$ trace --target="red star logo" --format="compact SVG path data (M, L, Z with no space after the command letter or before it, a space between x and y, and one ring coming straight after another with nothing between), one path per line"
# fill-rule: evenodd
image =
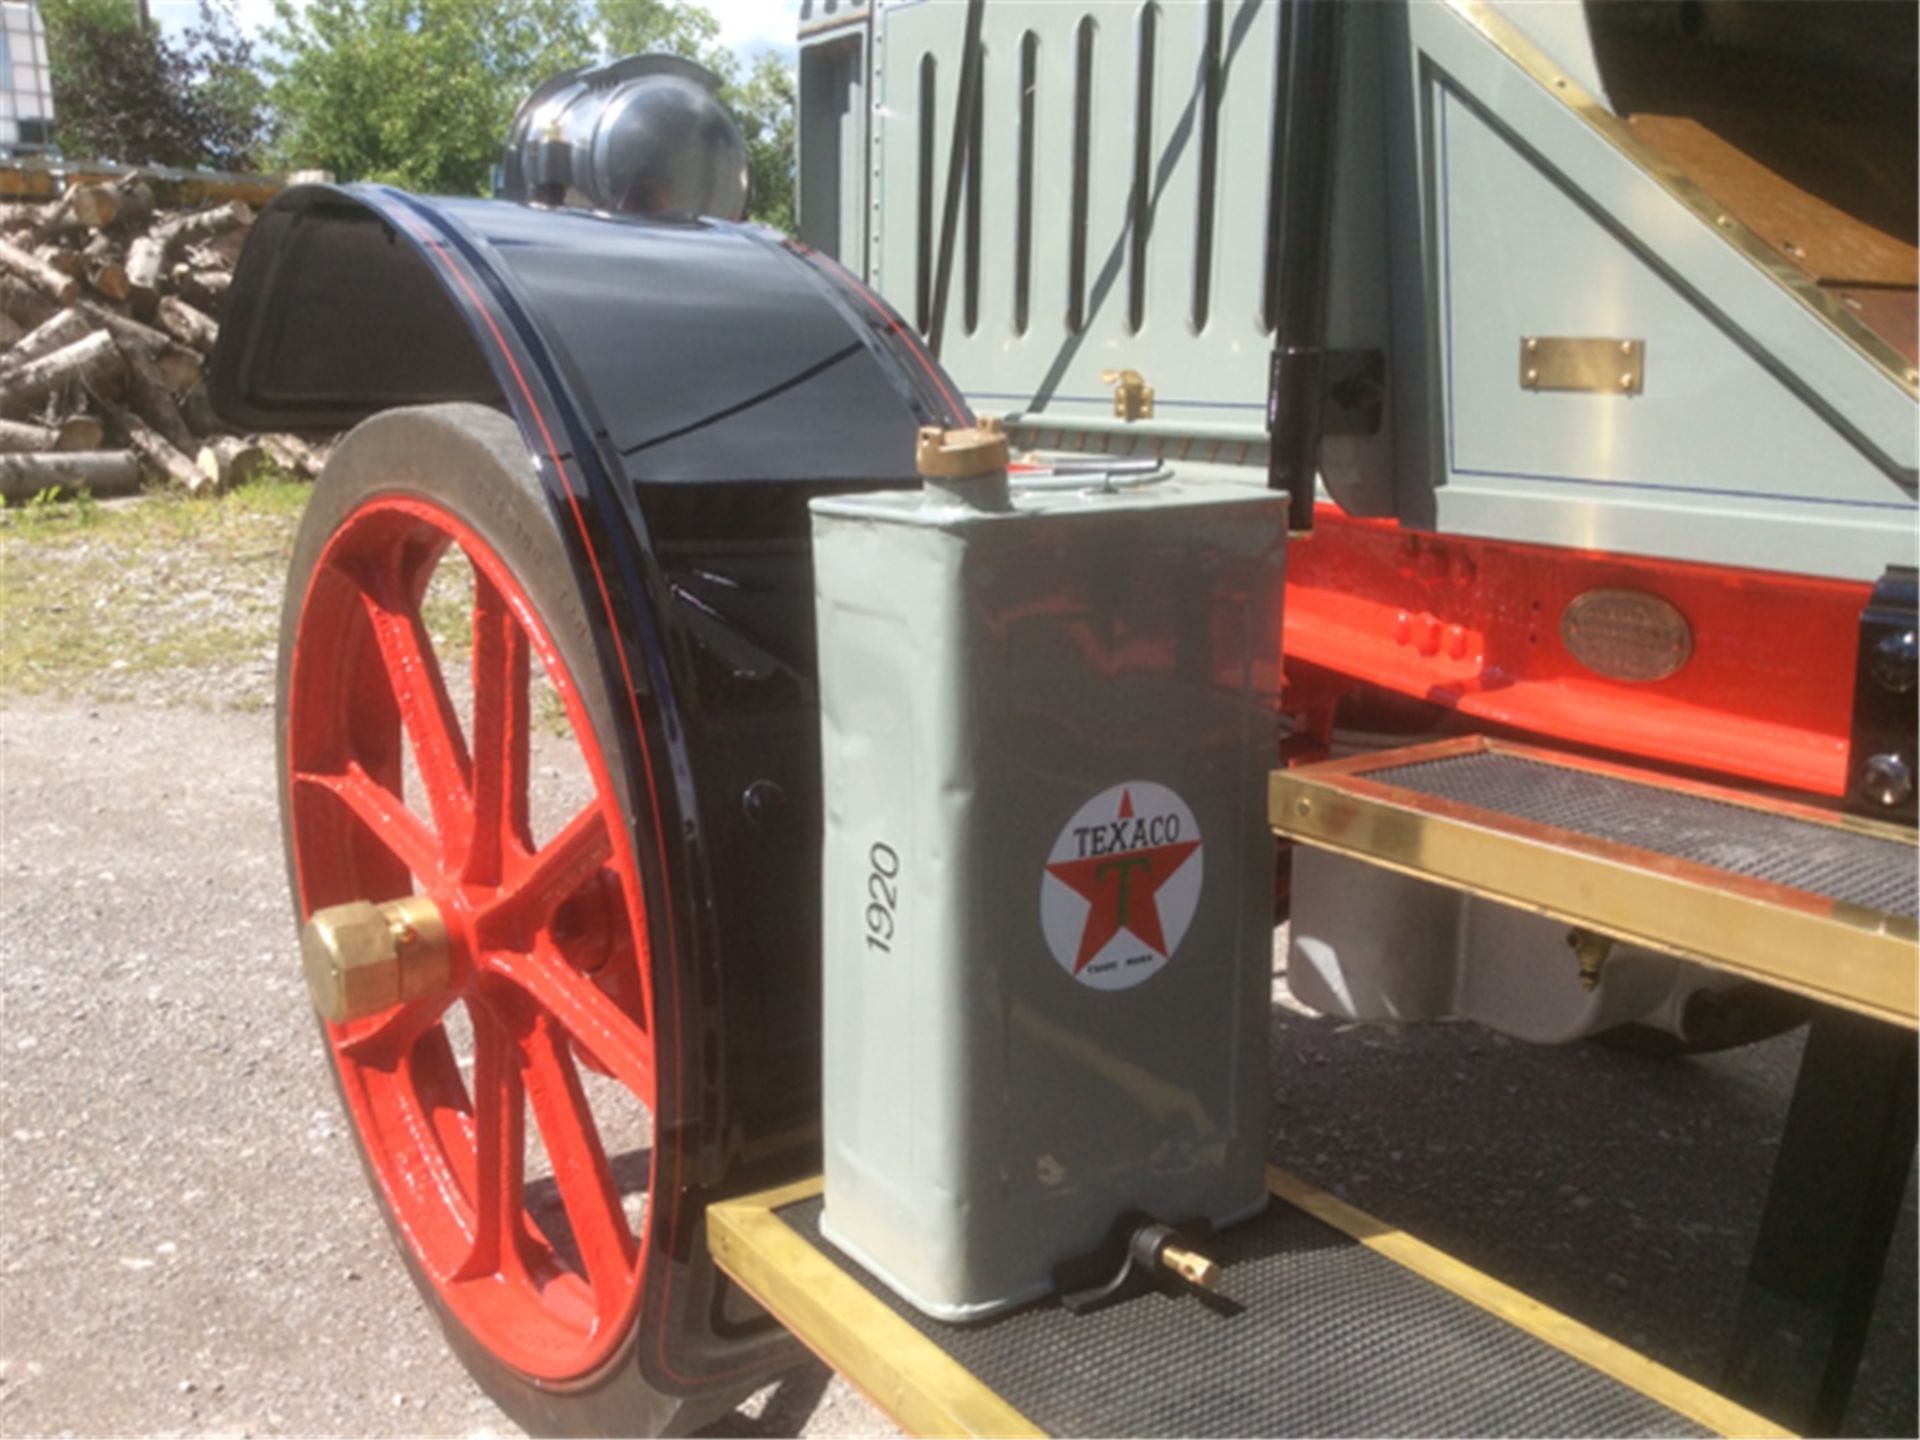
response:
M1072 972L1077 976L1122 928L1160 955L1168 954L1156 894L1201 846L1199 841L1185 841L1049 864L1046 871L1087 900L1090 905ZM1131 818L1130 794L1123 792L1120 818Z

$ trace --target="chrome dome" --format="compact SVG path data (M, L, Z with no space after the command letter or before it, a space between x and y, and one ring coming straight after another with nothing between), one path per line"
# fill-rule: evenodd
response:
M717 97L720 79L704 67L674 55L634 56L566 72L545 82L522 104L510 127L504 156L502 198L663 218L744 218L748 196L748 160L743 138Z

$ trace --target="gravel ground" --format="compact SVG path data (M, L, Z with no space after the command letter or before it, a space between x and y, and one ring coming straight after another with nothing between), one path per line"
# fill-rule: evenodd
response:
M298 973L278 841L267 703L279 570L296 506L271 489L200 512L171 507L12 530L0 557L0 1092L0 1434L496 1434L512 1429L449 1357L386 1239L331 1092ZM1463 1025L1390 1031L1343 1026L1294 1009L1279 978L1274 1013L1275 1161L1691 1375L1716 1380L1800 1048L1797 1035L1720 1057L1661 1064L1586 1045L1540 1050ZM1915 1225L1911 1186L1848 1433L1916 1434ZM897 1434L878 1413L817 1364L757 1397L715 1432L754 1435ZM225 638L198 646L196 616Z
M329 1090L298 975L277 841L269 728L263 716L32 700L10 703L0 730L5 819L0 994L7 1020L0 1058L0 1249L6 1313L0 1344L0 1430L7 1434L334 1433L351 1435L504 1433L505 1422L448 1356L387 1243ZM1681 1369L1709 1381L1727 1332L1799 1046L1795 1037L1713 1059L1657 1064L1587 1046L1536 1050L1463 1026L1376 1032L1303 1016L1281 1004L1274 1012L1279 1161ZM1910 1197L1850 1432L1915 1434L1914 1223ZM879 1414L816 1367L757 1400L721 1430L753 1434L892 1434Z
M0 724L5 853L0 853L0 1001L7 1021L0 1059L0 1271L6 1317L0 1335L0 1433L33 1434L517 1434L449 1356L387 1240L329 1085L299 971L278 843L270 727L265 716L34 701L11 701ZM755 1398L729 1430L810 1435L898 1433L822 1370Z

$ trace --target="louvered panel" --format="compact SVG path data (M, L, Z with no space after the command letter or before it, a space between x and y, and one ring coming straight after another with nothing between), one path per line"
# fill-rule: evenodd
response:
M977 323L967 327L967 251L958 244L941 358L983 409L1006 412L1044 407L1048 416L1109 418L1113 404L1099 374L1110 368L1139 368L1159 390L1161 419L1184 425L1257 424L1264 399L1264 332L1260 317L1274 21L1255 0L1221 0L1217 161L1210 196L1202 188L1208 4L1052 4L988 9L985 36ZM920 266L937 256L939 222L958 86L965 7L920 5L882 11L879 224L870 273L890 300L911 318L920 319ZM1073 328L1077 109L1081 26L1095 32L1088 80L1082 327ZM1019 326L1023 44L1030 33L1039 47L1034 77L1030 236L1026 265L1026 326ZM1142 255L1132 244L1142 78L1152 86L1147 172L1156 205ZM1193 308L1202 205L1213 206L1208 324L1197 331ZM928 166L920 124L923 58L934 55L936 123ZM1155 12L1151 66L1142 72L1143 16ZM1140 324L1136 332L1130 312L1135 263L1141 266Z

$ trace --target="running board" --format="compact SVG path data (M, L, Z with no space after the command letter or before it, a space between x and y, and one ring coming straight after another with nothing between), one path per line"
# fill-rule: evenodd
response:
M927 1435L1099 1435L1398 1434L1783 1435L1779 1426L1284 1172L1269 1171L1272 1200L1264 1214L1217 1235L1208 1248L1223 1270L1215 1294L1148 1292L1092 1313L1074 1314L1051 1299L965 1327L931 1320L896 1298L821 1237L819 1178L708 1208L709 1245L719 1267L819 1356L911 1433Z
M1793 992L1909 1028L1917 1028L1916 832L1788 802L1475 736L1273 772L1269 819L1281 836Z

